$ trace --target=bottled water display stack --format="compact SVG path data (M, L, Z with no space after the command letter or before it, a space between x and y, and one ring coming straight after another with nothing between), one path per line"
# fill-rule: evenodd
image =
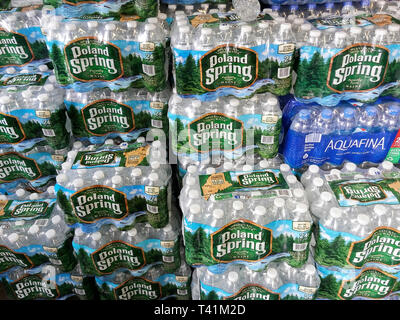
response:
M379 166L366 169L359 168L353 162L346 162L342 170L334 169L325 172L313 164L302 176L302 181L305 187L314 221L316 225L315 232L315 259L321 282L317 295L317 299L340 299L344 300L359 299L398 299L400 288L398 264L398 258L400 227L398 213L400 200L399 185L400 171L390 162L384 161Z

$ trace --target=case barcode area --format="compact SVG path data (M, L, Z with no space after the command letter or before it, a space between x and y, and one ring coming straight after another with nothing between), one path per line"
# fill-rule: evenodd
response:
M163 125L161 120L158 120L152 119L151 122L152 127L159 128L163 128Z
M278 76L277 74L278 79L282 79L287 78L291 75L291 67L287 67L285 68L278 68Z
M292 195L290 191L291 190L278 190L276 191L278 196L284 196L291 197Z
M321 142L322 134L316 133L313 133L306 135L305 139L305 143L317 143Z
M42 128L42 133L43 131L44 136L49 137L55 137L55 133L53 129L46 129Z
M261 143L264 144L274 144L274 136L261 136Z
M170 263L174 262L174 257L172 256L163 256L162 258L163 262Z
M154 206L147 204L147 211L149 211L151 213L159 213L158 208L158 206Z
M329 182L330 181L340 180L341 179L340 175L334 174L327 174L329 175L325 175L325 179Z
M143 72L144 73L149 76L155 76L155 67L152 65L150 65L142 64Z
M307 243L303 243L297 244L299 243L293 243L293 251L299 252L300 251L305 251L307 248L308 243L307 245Z
M35 225L38 225L36 226L42 227L47 226L48 222L48 219L38 219L35 221Z

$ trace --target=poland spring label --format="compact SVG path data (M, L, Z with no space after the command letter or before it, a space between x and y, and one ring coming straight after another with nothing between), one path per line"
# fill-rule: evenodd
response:
M13 68L17 72L23 69L28 70L35 73L40 71L39 66L46 64L50 66L50 62L49 55L43 35L39 26L32 26L30 27L25 27L18 30L6 30L0 27L0 73L3 74L7 73L7 68ZM4 15L7 16L6 12Z
M145 88L151 92L163 90L166 84L165 65L165 48L163 43L153 43L149 46L144 46L139 42L127 40L116 40L104 41L94 36L87 36L85 37L77 37L66 43L56 40L52 40L47 42L51 57L55 66L55 74L59 84L68 89L73 89L79 92L88 92L98 88L108 88L114 91L121 91L130 88Z
M186 253L186 258L188 263L194 265L201 265L212 266L220 263L227 264L237 263L244 264L253 270L261 270L270 262L280 258L285 259L290 265L297 266L303 265L307 259L308 255L308 248L311 235L311 223L307 222L305 228L298 229L293 221L287 220L280 220L274 221L264 226L259 225L249 220L242 219L233 221L222 227L215 227L208 225L192 222L185 218L183 223Z
M50 153L44 152L33 153L26 156L16 152L8 152L0 154L0 192L4 194L15 192L16 188L22 183L25 183L25 188L37 192L47 188L50 181L54 181L57 174L56 170L60 163Z
M167 135L168 131L168 124L166 116L168 104L160 101L156 102L152 102L147 100L126 100L120 101L112 99L99 99L86 104L80 102L67 99L65 102L68 114L71 120L72 131L75 137L82 141L88 141L94 144L103 143L106 139L113 138L119 138L128 143L136 140L138 136L145 135L151 128L162 129Z
M323 48L311 46L303 46L300 50L300 58L297 75L297 79L294 88L295 95L301 102L316 102L322 105L332 106L343 100L348 100L352 99L364 102L368 102L376 100L380 96L389 96L399 97L399 91L396 74L399 67L398 62L399 44L378 45L362 43L357 43L342 49L330 48ZM314 84L318 83L318 87Z
M133 244L118 240L112 241L105 244L98 248L91 248L86 245L73 242L72 244L75 252L82 267L83 273L100 276L111 275L114 271L128 270L133 274L139 276L146 272L150 267L156 264L161 264L165 249L162 245L160 240L156 239L147 239Z
M145 19L149 17L157 17L159 5L157 0L122 0L118 1L102 0L56 0L50 1L46 0L45 3L50 2L55 8L55 14L60 15L66 18L93 19L101 19L110 18L118 20L121 19L139 19L137 18Z
M0 246L0 273L2 273L6 271L15 267L21 267L27 269L34 267L34 263L26 254L17 252L10 249L5 246Z
M214 48L207 50L198 50L194 48L185 50L173 47L173 56L176 76L175 81L177 92L180 96L199 99L204 101L213 100L220 96L233 95L242 98L251 97L254 93L271 92L277 95L288 95L291 86L293 59L295 45L290 43L282 44L266 43L251 47L222 43L217 43ZM218 19L210 15L210 19L214 22L206 25L214 30L219 27ZM192 18L191 23L196 26L196 18ZM224 21L224 23L236 23L233 21Z
M56 299L60 296L60 292L55 282L46 281L38 275L27 275L22 278L15 281L9 284L13 292L18 300L25 300L46 299Z
M56 204L56 198L52 199L30 200L0 200L0 221L21 220L19 219L29 220L39 218L48 218L52 212Z
M86 232L94 232L100 228L103 224L113 224L118 227L130 226L134 224L136 219L141 216L154 227L159 228L165 226L168 222L168 204L167 187L158 187L150 189L144 185L130 185L114 188L104 185L94 185L78 190L74 190L68 189L57 184L55 187L57 195L58 203L65 213L67 223L72 226L80 226Z
M176 114L168 113L170 133L172 138L172 149L175 154L189 156L197 159L199 153L203 156L214 154L223 154L229 158L239 157L248 150L254 149L255 153L262 157L267 159L275 157L278 151L279 141L279 137L281 130L281 118L277 117L269 117L265 115L257 114L241 114L236 118L227 115L221 112L208 113L198 117L180 114Z
M332 175L327 175L327 180L332 191L333 191L340 206L346 207L351 206L357 206L361 205L365 206L377 204L400 204L400 179L395 178L387 179L366 179L352 180L340 179L340 177L332 177Z

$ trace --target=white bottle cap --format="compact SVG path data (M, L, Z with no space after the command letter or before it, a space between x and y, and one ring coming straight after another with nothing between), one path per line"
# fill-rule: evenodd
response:
M346 166L344 166L347 171L352 171L350 172L356 171L357 167L356 164L352 163L353 162L349 162L344 165Z
M46 190L47 193L53 195L55 194L55 187L53 186L49 186Z
M323 201L327 202L331 201L333 197L331 193L326 191L323 191L320 196Z
M33 225L28 229L28 233L31 234L35 234L39 232L39 228L38 225Z
M6 69L5 72L9 74L13 74L16 73L16 69L12 67L10 67Z
M133 29L137 28L138 22L136 21L131 21L133 20L127 22L127 26L129 29Z
M149 176L149 180L153 182L157 181L159 178L158 174L156 173L150 173Z
M57 175L56 179L57 183L61 183L59 184L65 183L68 179L68 178L66 174L61 174Z
M194 174L196 174L198 169L197 166L193 165L189 165L187 168L187 173Z
M0 104L9 104L11 102L11 98L8 96L4 95L0 97Z
M15 222L15 226L23 226L25 224L25 220L18 220Z
M201 101L197 100L193 100L191 104L192 107L195 108L200 108L201 106Z
M152 31L156 30L156 25L152 23L148 23L150 24L146 24L145 27L145 31Z
M43 72L48 71L48 66L44 64L39 66L39 71Z
M173 228L172 228L171 224L167 224L163 229L164 232L171 232Z
M216 208L218 209L214 209L213 212L213 217L217 219L221 219L224 215L224 211L222 209Z
M353 34L357 35L361 34L362 30L360 27L351 27L350 29L350 33Z
M159 161L152 161L150 165L152 169L156 170L160 168L161 165Z
M377 168L372 167L368 169L368 175L372 175L372 176L376 175L380 175L381 173L379 169Z
M109 23L105 25L105 30L108 31L112 31L116 29L116 25L112 23Z
M186 184L187 185L192 186L196 184L196 179L193 177L187 177L186 182L185 180Z
M399 32L400 30L400 25L396 24L390 24L388 27L388 31L391 32Z
M289 175L285 178L288 183L290 184L294 184L298 182L297 178L293 175L291 175L293 174Z
M259 215L265 215L266 213L266 208L263 206L259 206L255 207L255 209L254 214Z
M308 210L308 206L306 204L302 203L298 203L296 206L296 211L300 213L306 213Z
M84 235L85 234L81 228L79 227L75 229L75 236L80 237Z
M316 270L315 266L311 264L307 264L304 269L305 273L309 275L312 275L316 274Z
M81 149L83 147L83 143L80 141L75 141L73 144L73 148L76 149Z
M215 174L216 170L214 167L208 167L206 170L206 174L209 175Z
M24 98L26 98L24 99L32 97L33 94L32 93L30 90L25 90L21 93L23 97Z
M387 209L384 205L378 204L374 206L374 213L375 213L379 216L384 215L386 214L388 210Z
M114 140L112 139L106 139L104 143L104 145L114 145Z
M98 22L93 20L89 21L87 23L88 28L91 29L96 29L98 26Z
M195 189L191 189L188 194L189 198L192 199L199 199L200 197L200 193L199 191Z
M201 209L200 205L196 204L193 204L191 205L189 210L191 214L199 214L201 210Z
M307 23L305 23L300 26L300 30L306 32L311 30L311 24Z
M237 107L239 107L240 103L241 102L237 99L233 98L229 100L229 102L230 106Z
M59 215L57 215L53 217L52 218L51 220L53 224L58 224L62 221L62 217Z
M243 202L238 200L234 200L232 206L233 204L233 209L236 210L243 210L244 206Z
M332 207L329 212L330 216L331 216L336 219L341 217L342 215L342 209L336 207Z
M94 172L93 177L96 180L100 180L104 179L105 175L104 175L103 171L97 170L99 171Z
M225 161L227 162L224 162L223 167L223 169L229 171L230 169L231 171L234 166L233 162L229 161Z
M158 19L155 17L149 17L151 18L147 18L146 22L152 24L156 24L158 23Z
M122 183L122 177L118 175L114 176L113 176L111 180L113 184L118 185Z
M317 177L313 179L313 185L317 187L322 187L324 183L323 179L319 177Z
M142 175L142 172L140 168L135 168L134 170L133 168L131 175L135 177L138 177Z
M269 167L269 163L268 160L264 159L259 162L259 166L262 168L264 168L264 169Z
M13 233L8 236L8 240L12 243L15 243L17 240L18 242L19 236L17 233Z
M331 175L340 175L341 173L342 172L338 169L331 169L330 172Z
M167 14L160 12L157 17L158 17L158 19L162 20L166 20L167 18Z
M243 166L242 169L244 171L252 171L253 170L253 166L248 164L247 164Z
M228 279L230 282L234 282L238 281L239 276L237 272L232 271L228 273Z
M157 149L161 148L162 144L160 140L155 140L157 141L153 141L151 145L152 148L156 148Z
M84 184L84 180L80 178L78 178L74 180L73 183L74 187L77 188L81 188Z
M55 237L56 235L56 231L53 229L51 229L47 231L46 232L45 234L48 239L51 239Z
M268 268L266 274L268 278L273 279L277 277L278 275L278 273L276 269L271 267L272 268Z
M285 205L285 200L282 198L275 198L274 201L274 206L280 208L284 207Z
M5 195L0 195L0 201L7 201L7 196Z
M102 236L100 232L95 232L91 234L91 238L95 241L99 241L100 240Z
M315 174L319 172L319 167L316 165L310 165L308 169L309 172L313 174Z
M128 235L131 237L135 237L136 236L138 232L136 228L133 228L128 231Z
M201 35L211 35L212 33L212 29L210 28L202 28L201 31Z
M381 164L383 169L387 171L391 171L392 170L394 166L392 162L386 160L381 163L383 164Z
M65 28L67 31L71 31L76 30L76 25L73 23L67 23L65 27Z
M19 198L20 197L24 196L25 192L25 190L23 189L18 189L16 190L16 194Z
M299 188L295 188L293 191L293 194L295 198L303 198L305 194L304 190L303 190Z
M370 219L368 215L364 214L360 214L357 216L357 220L359 224L364 226L368 224L370 221Z
M35 200L39 199L39 194L37 193L31 193L29 197L30 200Z
M321 36L321 31L319 30L311 30L310 33L310 37L315 38L317 38Z

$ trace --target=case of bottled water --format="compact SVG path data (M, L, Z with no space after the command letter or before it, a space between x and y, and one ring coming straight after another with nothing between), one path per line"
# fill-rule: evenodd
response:
M187 262L195 267L203 265L218 269L222 265L239 264L244 265L255 271L263 270L268 264L277 259L282 259L294 267L301 267L307 260L312 227L312 220L309 210L308 201L302 185L292 173L288 165L284 164L278 169L249 170L245 167L249 171L223 171L205 174L189 173L185 176L179 200L183 215L183 229Z
M173 272L166 270L162 265L158 264L154 265L148 269L140 276L134 276L131 272L125 271L118 271L107 277L95 277L96 285L101 300L161 300L168 299L187 300L191 299L191 292L190 288L191 282L191 269L184 261L184 256L182 256L181 264L177 270Z
M113 140L108 140L102 145L91 145L85 148L79 141L74 144L74 149L70 151L61 171L57 178L57 183L55 187L59 204L64 210L67 223L75 228L79 226L87 232L94 232L103 225L112 224L120 228L133 225L138 217L147 221L154 227L162 229L168 222L168 205L171 196L170 187L171 167L166 161L166 149L162 142L158 140L151 143L137 142L133 144L123 143L119 145L113 145Z
M285 137L281 149L284 159L292 168L301 169L313 164L320 166L325 169L340 167L344 161L349 161L366 166L380 163L389 157L395 164L398 159L394 148L400 126L400 103L389 99L381 99L377 103L355 106L348 103L343 103L334 107L321 106L316 104L304 104L293 100L288 103L284 110L283 121L285 129Z
M342 169L333 169L329 171L324 171L313 165L302 175L301 180L304 185L315 224L315 259L321 280L317 299L340 299L344 300L361 299L398 299L400 291L399 269L398 265L400 242L400 222L398 218L398 211L400 207L400 191L399 187L400 171L391 162L385 161L378 166L365 169L360 168L351 162L346 162Z
M0 280L7 294L7 297L12 300L66 300L72 298L82 300L89 300L94 299L95 295L93 280L83 275L78 266L68 274L57 267L49 264L45 264L35 269L28 269L18 268L4 275L0 275Z
M194 270L192 284L192 296L194 300L239 300L243 301L250 300L311 300L315 297L320 281L313 260L310 254L310 258L304 266L300 268L293 268L286 262L272 262L263 270L258 272L254 271L243 265L232 265L220 270L211 270L206 267L199 267Z

